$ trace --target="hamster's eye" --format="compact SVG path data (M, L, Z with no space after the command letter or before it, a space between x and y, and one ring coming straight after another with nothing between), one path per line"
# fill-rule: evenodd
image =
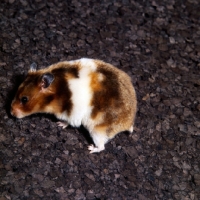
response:
M23 96L20 100L22 104L23 104L27 103L28 99L28 98L24 96L24 98Z

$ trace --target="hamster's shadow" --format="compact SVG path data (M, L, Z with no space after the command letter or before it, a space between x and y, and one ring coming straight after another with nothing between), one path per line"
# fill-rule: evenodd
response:
M36 113L34 114L33 114L29 116L27 116L31 119L34 118L32 119L36 118L40 118L38 119L44 118L48 119L53 122L56 123L54 122L58 122L58 120L53 114L45 113Z
M89 144L94 144L94 143L87 129L82 125L79 127L79 129L81 133L88 143Z
M12 101L13 100L18 89L18 88L22 82L23 82L25 78L25 74L17 74L13 75L11 79L11 84L12 82L13 87L8 90L5 100L5 106L6 112L10 119L11 117L12 119L12 115L10 113L10 108Z

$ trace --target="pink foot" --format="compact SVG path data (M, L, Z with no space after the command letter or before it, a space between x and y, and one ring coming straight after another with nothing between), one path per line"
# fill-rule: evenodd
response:
M96 153L101 151L105 149L105 148L103 145L101 148L97 147L96 148L93 144L88 146L88 150L90 150L90 155L92 153Z
M57 125L63 128L63 129L67 127L69 124L66 122L59 122L61 121L57 122Z

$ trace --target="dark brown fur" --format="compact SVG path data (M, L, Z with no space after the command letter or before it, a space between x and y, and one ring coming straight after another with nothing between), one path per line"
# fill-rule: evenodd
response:
M52 86L53 87L53 91L55 91L54 96L54 97L58 102L59 108L59 112L62 113L63 111L67 111L67 114L70 114L73 106L73 104L71 100L71 96L72 94L70 90L69 91L68 83L65 77L66 74L70 74L76 77L78 76L78 70L77 72L74 68L73 70L71 67L69 71L64 68L62 68L53 70L52 71L53 76L54 74L55 80Z
M102 82L99 84L101 84L99 88L95 88L92 101L92 105L96 105L95 106L92 112L92 118L95 118L99 112L104 112L104 117L108 124L109 123L110 123L113 117L111 115L113 114L109 112L109 110L114 108L115 110L119 105L119 100L118 102L120 95L119 90L118 79L116 75L110 71L102 69L98 69L97 72L97 73L102 74L104 78Z

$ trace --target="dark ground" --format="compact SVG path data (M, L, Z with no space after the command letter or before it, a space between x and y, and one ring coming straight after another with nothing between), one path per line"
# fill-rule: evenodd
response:
M169 200L200 200L200 194L200 31L200 4L198 0L137 0L90 1L84 0L59 1L25 0L1 0L0 7L0 120L0 200L30 200L35 199L52 200L93 200L97 199L128 200L144 200L148 199ZM106 150L98 154L89 154L87 148L88 142L83 135L84 130L80 129L70 128L63 130L57 126L51 116L37 115L29 117L22 120L17 120L9 115L9 106L22 74L26 73L30 65L34 61L42 68L58 61L76 59L83 57L98 58L115 65L125 71L131 76L137 92L138 100L138 111L134 134L121 133L106 145Z

